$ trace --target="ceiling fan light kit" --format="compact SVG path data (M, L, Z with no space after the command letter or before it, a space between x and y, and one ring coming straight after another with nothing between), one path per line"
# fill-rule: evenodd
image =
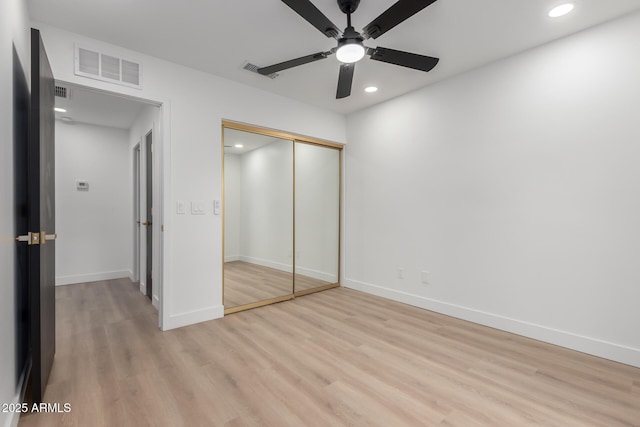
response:
M360 61L364 57L366 52L365 48L362 43L352 39L348 39L340 42L336 51L336 58L342 63L354 63Z
M369 55L370 59L427 72L434 68L440 59L432 57L380 47L370 48L364 45L364 41L370 38L376 39L402 22L409 18L437 0L399 0L369 24L363 28L362 33L357 32L351 24L351 14L357 10L360 0L337 0L340 10L347 15L347 28L342 32L321 12L308 0L281 0L288 6L327 37L334 38L338 41L337 47L325 52L320 52L269 66L256 69L258 73L266 76L280 71L326 58L335 53L337 58L341 62L336 95L336 99L341 99L350 96L355 68L355 63L363 59L365 55Z

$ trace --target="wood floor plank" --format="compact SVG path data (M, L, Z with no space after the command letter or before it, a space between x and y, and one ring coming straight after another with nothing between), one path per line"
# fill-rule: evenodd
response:
M20 426L229 426L447 426L466 427L489 426L640 426L640 369L624 365L343 288L339 288L232 315L217 320L165 332L157 329L157 311L129 280L118 280L57 287L57 352L45 398L48 403L71 403L72 413L32 413L20 418Z
M294 293L294 275L288 272L242 261L225 262L224 269L224 305L226 309L288 295ZM332 283L296 273L295 278L295 292L300 292L324 286Z

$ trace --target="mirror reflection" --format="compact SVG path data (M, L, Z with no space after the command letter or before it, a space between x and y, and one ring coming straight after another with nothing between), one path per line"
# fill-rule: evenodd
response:
M227 309L285 296L293 294L293 141L264 135L224 128L224 305Z
M320 287L338 283L339 259L339 236L340 154L339 150L328 147L295 142L295 252L295 290L296 294Z

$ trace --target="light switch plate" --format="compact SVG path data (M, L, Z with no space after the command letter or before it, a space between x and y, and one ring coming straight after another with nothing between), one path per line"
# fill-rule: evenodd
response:
M183 215L186 213L185 202L183 201L177 201L176 204L176 213L179 214Z
M216 215L220 215L221 211L221 204L220 200L214 200L213 205L213 214Z
M192 201L191 204L191 214L194 215L205 215L207 210L207 203L204 201Z

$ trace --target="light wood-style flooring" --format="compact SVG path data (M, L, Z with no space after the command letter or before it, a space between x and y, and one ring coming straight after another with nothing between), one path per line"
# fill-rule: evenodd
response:
M225 286L224 295L224 305L226 309L293 294L293 277L292 273L241 261L233 261L224 263ZM299 292L324 286L331 283L299 274L295 274L295 291Z
M70 414L33 414L22 418L20 426L340 426L344 425L393 427L408 426L640 426L640 369L630 367L350 290L338 288L269 306L230 315L225 318L166 332L158 331L156 313L146 298L127 280L57 287L57 353L45 398L47 402L72 403Z

